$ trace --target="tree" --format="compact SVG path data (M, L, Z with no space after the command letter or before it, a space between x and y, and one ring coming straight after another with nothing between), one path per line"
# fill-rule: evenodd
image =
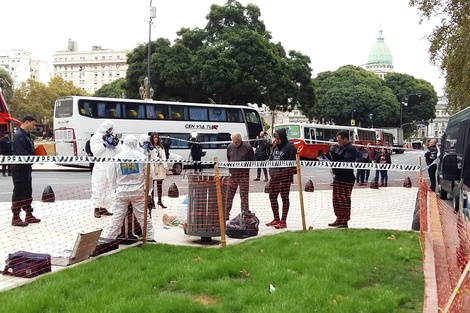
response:
M261 13L258 6L249 4L245 7L235 0L228 0L224 6L212 5L207 17L208 23L204 29L193 29L183 28L177 33L179 37L172 46L168 40L161 38L151 43L151 85L156 90L154 99L200 102L213 102L231 104L264 103L272 110L288 110L297 107L308 113L316 100L311 78L310 59L295 50L286 53L281 43L271 43L271 36L260 19ZM136 97L138 88L146 75L147 45L140 45L129 54L126 94Z
M318 102L314 107L312 112L318 122L325 123L333 123L339 125L350 125L351 120L354 119L356 125L364 127L371 127L371 121L369 115L373 113L373 121L374 127L378 127L394 126L395 118L399 113L399 103L392 91L378 76L361 68L350 65L346 65L333 72L330 71L319 73L314 81L318 98Z
M446 82L445 89L449 102L448 108L451 112L455 112L464 108L470 105L470 77L467 70L470 66L470 33L470 6L468 0L409 0L410 5L416 7L421 11L422 19L430 19L431 17L440 18L441 24L435 27L432 33L427 37L431 44L429 49L431 62L441 68L446 77Z
M49 81L48 85L36 81L32 79L28 79L26 82L22 82L19 88L14 90L15 97L10 104L11 114L20 120L25 114L32 114L37 118L39 123L43 118L48 121L48 127L52 126L53 118L53 112L55 100L60 97L74 95L87 95L86 91L74 86L71 81L66 82L59 76L55 76Z
M94 96L97 97L124 98L127 90L125 90L127 82L125 78L120 78L116 80L115 80L108 84L105 84L95 92Z
M0 89L3 94L5 100L8 104L13 98L13 81L9 73L2 68L0 68Z
M390 73L385 76L384 84L392 90L395 95L397 100L402 106L402 123L408 123L414 121L426 121L435 118L435 107L438 101L437 94L431 83L421 79L417 79L411 75L399 73ZM400 116L396 117L394 123L400 128Z

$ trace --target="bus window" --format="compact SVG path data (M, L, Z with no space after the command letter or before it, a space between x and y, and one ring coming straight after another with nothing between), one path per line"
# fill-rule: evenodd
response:
M206 107L190 107L189 110L189 119L195 121L207 121L208 119L208 111Z
M173 120L188 120L188 108L184 106L180 106L173 105L169 106L169 114L170 114L169 118Z
M217 147L220 148L226 148L231 140L231 134L229 133L218 133L217 135L217 139L215 139L219 142L229 142L227 143L221 143L217 144Z
M143 119L145 118L145 114L144 105L140 104L134 104L127 103L123 104L123 113L126 115L123 117L130 119Z
M245 117L247 122L250 123L256 123L256 124L260 123L259 116L254 112L256 111L251 111L245 110Z
M243 119L241 115L241 110L239 109L227 109L228 117L228 121L231 122L243 122ZM247 122L251 122L249 121L247 120Z
M209 108L209 121L227 121L227 118L226 109L222 108L213 108L215 109Z
M62 100L56 104L55 115L56 118L64 118L73 116L73 103L72 99L64 99Z

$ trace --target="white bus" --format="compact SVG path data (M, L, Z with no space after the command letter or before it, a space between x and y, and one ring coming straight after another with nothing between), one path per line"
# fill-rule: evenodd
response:
M226 148L230 140L231 133L237 132L242 135L243 140L255 139L263 129L261 120L258 111L248 106L159 101L75 96L61 97L55 101L54 112L54 126L55 154L62 156L86 156L85 147L86 142L98 128L104 120L109 119L113 121L116 134L120 134L124 137L129 134L136 135L138 139L141 133L158 132L161 138L168 136L171 140L170 152L181 156L182 160L189 160L190 147L188 142L192 134L197 133L197 137L206 153L202 161L213 161L214 157L218 157L219 161L226 161ZM174 163L173 172L181 173L181 163Z

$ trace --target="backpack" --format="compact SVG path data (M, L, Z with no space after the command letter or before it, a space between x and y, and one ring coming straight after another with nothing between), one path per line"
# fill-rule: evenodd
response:
M258 234L259 226L259 220L252 211L247 210L242 212L235 217L227 223L226 230L226 235L231 238L236 238L241 239L259 235Z
M85 146L85 150L87 154L87 155L92 156L93 156L93 154L91 150L90 144L90 140L91 139L87 140Z

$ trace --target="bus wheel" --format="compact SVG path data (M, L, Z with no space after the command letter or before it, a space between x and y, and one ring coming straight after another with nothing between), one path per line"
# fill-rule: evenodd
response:
M182 164L180 163L175 163L173 166L172 171L174 175L180 175L182 171Z

